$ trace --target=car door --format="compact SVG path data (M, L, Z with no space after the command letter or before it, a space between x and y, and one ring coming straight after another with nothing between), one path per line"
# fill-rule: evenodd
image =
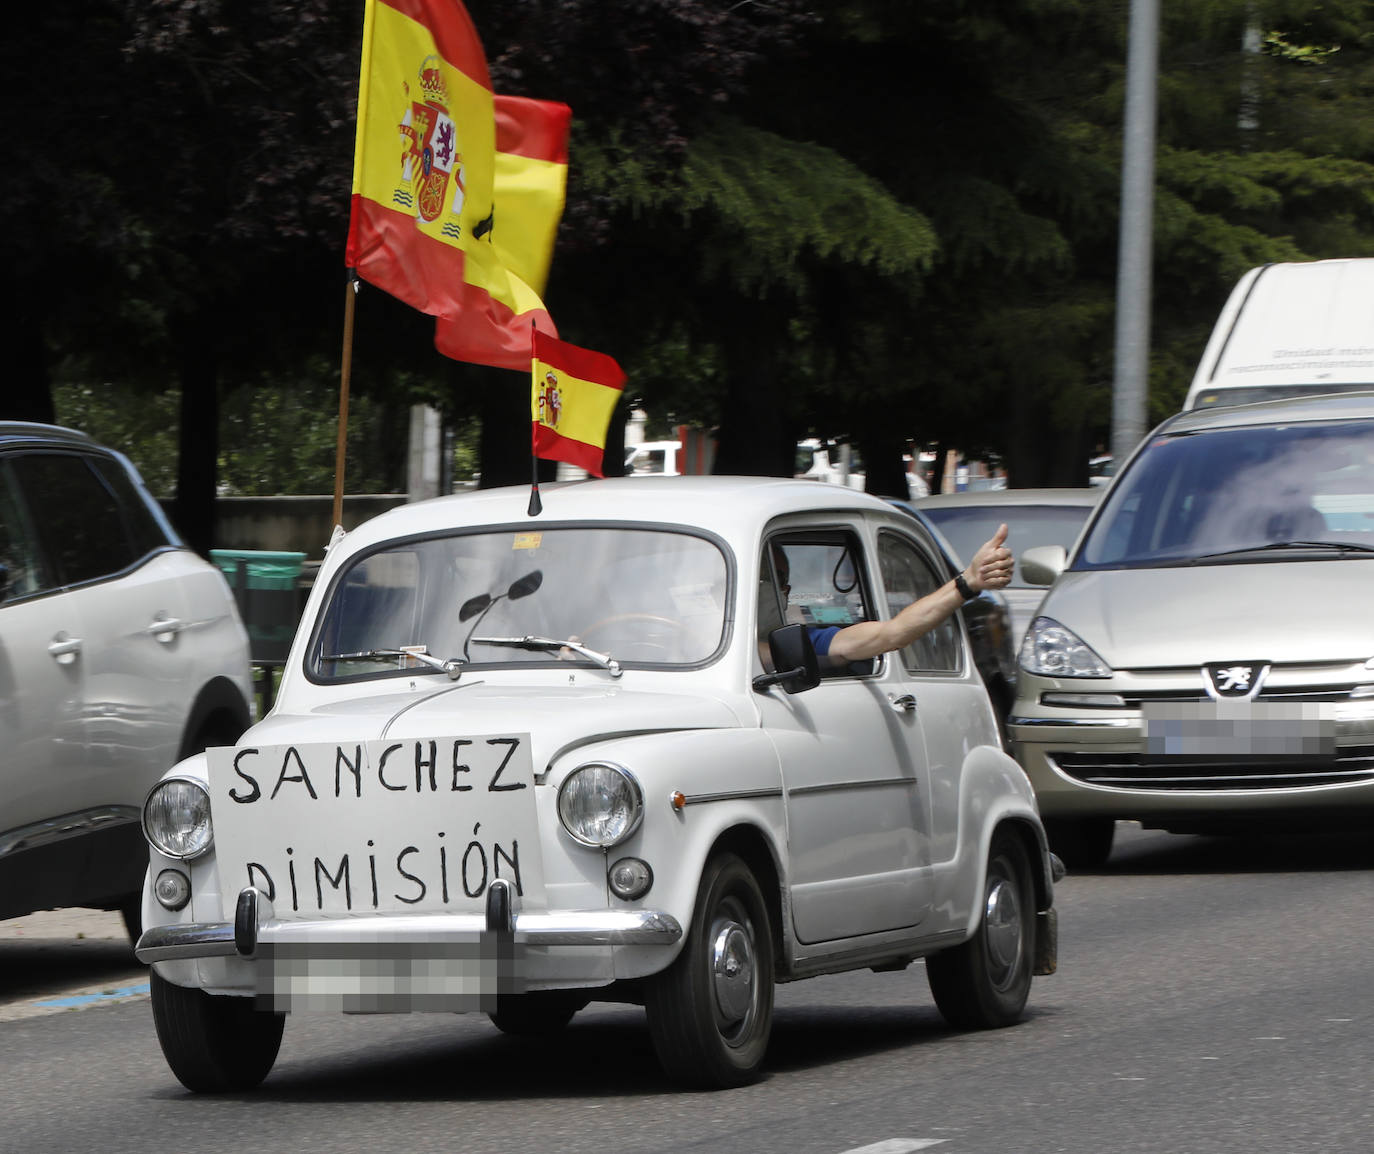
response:
M1000 746L993 708L981 679L971 668L971 656L958 614L953 615L910 645L891 655L892 664L899 665L916 713L925 721L920 730L926 747L924 761L929 792L929 850L932 862L951 861L958 848L958 820L963 762L970 748L982 744ZM878 554L887 615L894 616L909 604L939 589L947 580L934 543L915 533L893 527L879 530Z
M83 677L77 657L84 629L77 606L62 594L39 548L8 463L0 460L0 563L5 571L0 603L0 743L1 839L65 811L71 772L78 772L87 758L81 704Z
M62 763L59 781L86 805L121 804L137 807L147 786L174 761L185 710L190 665L181 635L186 615L176 556L134 491L132 483L114 459L85 453L26 453L12 462L48 561L66 588L61 597L65 611L80 619L72 656L84 755L78 764Z
M882 660L858 668L827 669L820 686L793 696L776 690L760 697L762 720L778 751L783 774L788 831L790 907L798 940L817 943L915 926L927 915L931 899L928 844L928 786L921 718L915 713L901 663ZM759 559L759 637L766 655L766 633L787 617L821 630L869 618L874 601L866 552L858 526L805 526L797 523L770 534ZM790 565L785 580L780 566Z

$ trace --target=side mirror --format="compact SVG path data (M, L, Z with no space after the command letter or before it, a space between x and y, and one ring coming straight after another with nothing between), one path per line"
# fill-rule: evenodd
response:
M762 674L754 679L752 684L755 691L764 692L774 685L781 685L787 694L794 694L814 688L820 683L819 661L806 626L801 624L791 624L773 630L768 637L771 659L776 672Z
M1050 586L1063 571L1067 561L1067 552L1061 545L1031 547L1023 551L1019 562L1021 575L1028 584L1039 586Z

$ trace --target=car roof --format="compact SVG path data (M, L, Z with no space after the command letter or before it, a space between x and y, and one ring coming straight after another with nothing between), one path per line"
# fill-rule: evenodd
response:
M0 421L0 447L9 448L39 444L50 445L57 444L85 448L99 448L99 444L87 434L62 426L32 422Z
M461 526L495 524L520 525L534 532L543 524L566 521L620 521L675 524L707 529L736 540L777 516L801 512L865 511L901 518L883 499L846 487L813 481L765 477L663 476L649 475L540 484L541 513L529 516L531 487L526 485L480 490L397 506L352 531L344 540L356 545Z
M1282 423L1374 418L1374 390L1326 394L1305 395L1244 405L1187 410L1168 419L1155 429L1156 433L1182 434L1224 428L1254 427Z
M912 500L910 504L919 509L934 509L954 507L1019 507L1037 505L1081 506L1090 507L1096 504L1105 490L1101 487L1070 487L1056 488L1037 488L967 491L945 494L934 494Z

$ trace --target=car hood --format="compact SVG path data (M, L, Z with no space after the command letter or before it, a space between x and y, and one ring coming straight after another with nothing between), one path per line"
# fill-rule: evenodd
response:
M238 744L274 745L346 742L438 736L529 734L536 772L541 774L555 756L579 745L625 736L658 732L739 727L741 719L724 700L699 694L687 695L621 688L617 686L591 687L511 686L472 681L414 694L388 694L349 699L303 714L273 713L248 732Z
M1074 632L1114 668L1153 668L1194 666L1213 661L1252 660L1283 662L1363 660L1374 654L1374 621L1364 609L1374 571L1374 560L1342 560L1063 573L1039 610Z

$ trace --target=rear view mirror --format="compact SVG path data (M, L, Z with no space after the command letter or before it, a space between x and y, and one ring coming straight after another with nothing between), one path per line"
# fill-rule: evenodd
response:
M775 671L755 678L752 684L756 691L765 691L773 685L781 685L786 693L794 694L814 688L820 681L819 661L805 624L784 625L772 631L768 638L770 654Z
M539 589L542 584L543 575L541 570L535 570L513 582L509 588L507 596L512 600L520 599L533 593Z

